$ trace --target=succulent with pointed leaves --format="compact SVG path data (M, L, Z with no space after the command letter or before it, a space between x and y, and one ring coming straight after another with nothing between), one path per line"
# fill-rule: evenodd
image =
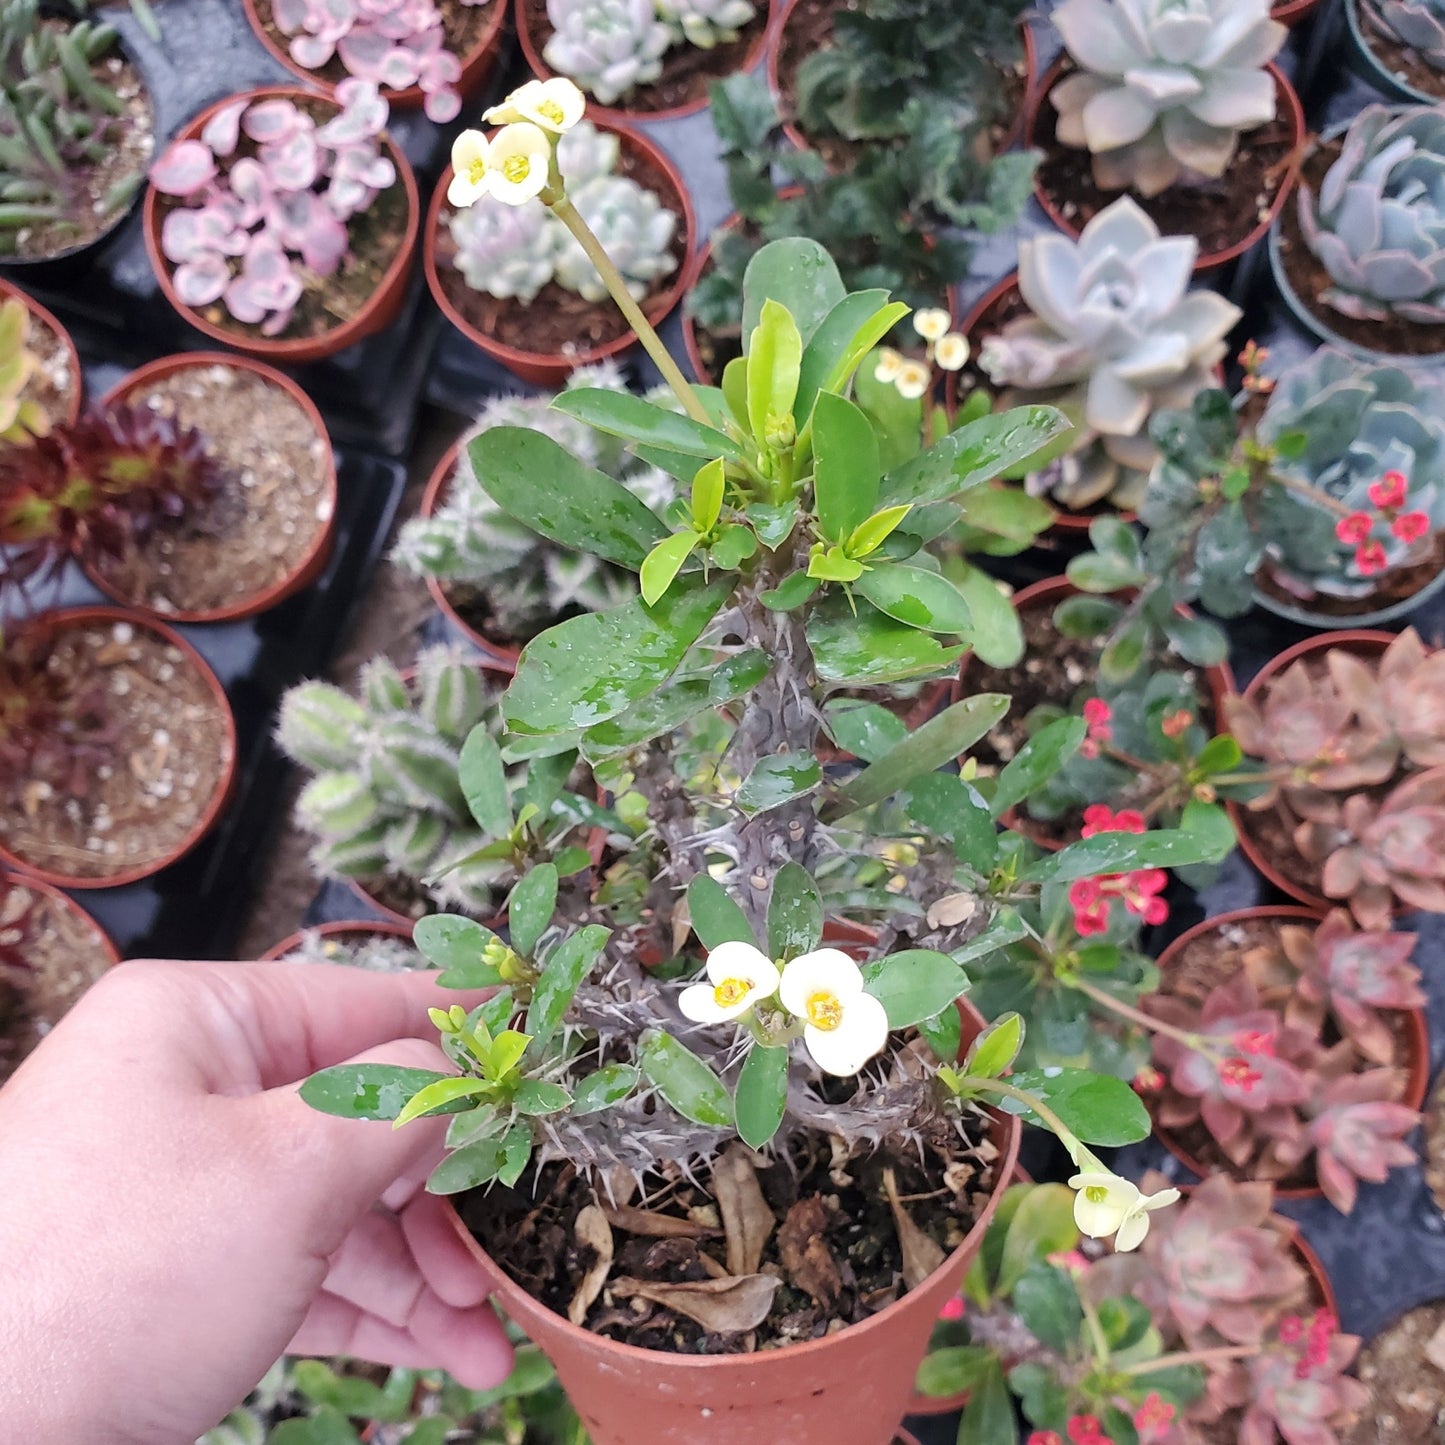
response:
M1052 401L1076 422L1063 454L1030 479L1030 490L1045 490L1068 507L1079 508L1107 499L1122 508L1137 505L1158 452L1147 434L1148 419L1158 408L1186 406L1210 384L1212 370L1225 354L1225 337L1242 313L1214 292L1188 290L1199 243L1190 237L1162 237L1152 220L1126 196L1092 218L1076 242L1059 235L1036 236L1020 243L1019 288L1030 312L983 341L978 362L994 383L1006 389L1002 405L1016 405L1020 399Z
M1264 67L1282 47L1288 28L1270 18L1269 0L1065 0L1053 17L1078 70L1054 86L1050 98L1058 113L1057 135L1065 145L1089 149L1096 184L1107 191L1132 187L1148 198L1174 185L1222 177L1236 154L1241 134L1275 118L1276 84Z
M1359 1181L1384 1184L1392 1168L1410 1166L1416 1162L1416 1151L1402 1140L1421 1124L1421 1114L1398 1102L1398 1081L1391 1070L1381 1069L1362 1074L1346 1075L1332 1081L1316 1101L1309 1129L1320 1186L1336 1209L1348 1215L1356 1204Z
M662 72L662 57L673 43L674 33L656 10L653 0L547 0L547 13L554 32L542 51L547 65L570 78L602 104L611 105L639 86L658 80Z
M1271 1349L1248 1361L1248 1405L1243 1418L1241 1440L1315 1441L1322 1445L1334 1445L1372 1399L1369 1389L1346 1374L1360 1348L1360 1337L1339 1334L1327 1319L1323 1330L1304 1336L1302 1349Z

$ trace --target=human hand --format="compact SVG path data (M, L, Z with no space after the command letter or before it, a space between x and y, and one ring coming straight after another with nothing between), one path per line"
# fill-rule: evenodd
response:
M114 968L90 991L0 1093L0 1439L72 1445L189 1445L233 1407L281 1353L344 1354L388 1364L444 1368L466 1385L482 1389L507 1375L511 1357L479 1268L451 1231L439 1200L421 1187L441 1154L445 1120L420 1120L401 1129L320 1115L300 1100L296 1085L316 1069L352 1059L446 1069L426 1007L459 1001L423 974L381 975L333 965L133 962Z

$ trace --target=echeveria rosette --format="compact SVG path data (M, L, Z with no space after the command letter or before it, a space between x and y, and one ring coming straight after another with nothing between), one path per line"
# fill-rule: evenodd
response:
M1090 150L1095 182L1105 190L1132 187L1147 198L1183 180L1222 177L1236 154L1240 134L1275 118L1276 83L1264 68L1279 50L1289 31L1270 17L1269 0L1064 0L1052 17L1078 70L1055 85L1050 98L1058 113L1057 134L1061 143Z
M1412 51L1422 60L1436 70L1445 71L1445 4L1440 0L1360 0L1360 13L1372 29Z
M1409 107L1401 111L1377 104L1359 112L1344 135L1340 157L1329 168L1317 192L1302 184L1298 199L1298 218L1305 242L1335 283L1320 294L1319 302L1352 319L1381 321L1393 318L1431 326L1445 321L1445 105Z
M1424 513L1431 521L1431 533L1416 543L1405 543L1387 527L1377 527L1373 534L1385 548L1391 568L1428 555L1435 533L1445 528L1445 379L1421 368L1413 370L1355 359L1333 348L1323 347L1279 376L1258 426L1258 439L1274 447L1286 436L1303 438L1300 453L1275 458L1273 471L1314 487L1354 512L1374 512L1370 491L1390 472L1405 479L1405 500L1396 510ZM1373 593L1379 579L1359 573L1355 546L1340 540L1334 527L1338 518L1279 486L1264 496L1262 513L1279 583L1288 588L1294 578L1305 600L1312 593L1349 597Z
M1356 1204L1359 1182L1385 1183L1391 1169L1416 1163L1415 1149L1402 1140L1421 1123L1421 1115L1399 1102L1400 1076L1397 1070L1380 1069L1335 1079L1321 1094L1309 1125L1309 1138L1315 1150L1315 1166L1322 1191L1340 1213L1349 1215Z
M1065 504L1079 508L1107 498L1125 509L1138 503L1158 453L1146 431L1154 411L1185 407L1213 382L1212 370L1225 357L1225 338L1242 313L1214 291L1188 289L1199 246L1193 237L1165 237L1135 202L1124 196L1092 219L1076 241L1050 233L1020 243L1019 289L1030 311L983 341L978 363L994 383L1007 389L1001 406L1043 399L1061 407L1075 422L1067 453L1030 485L1033 491L1046 486Z
M612 105L638 86L656 81L662 73L662 57L674 42L674 32L660 16L653 0L547 0L547 14L554 31L542 51L546 64L571 79L601 104Z

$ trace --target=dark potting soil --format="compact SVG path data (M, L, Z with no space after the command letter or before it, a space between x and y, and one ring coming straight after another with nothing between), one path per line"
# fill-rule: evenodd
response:
M468 5L459 0L434 0L441 13L444 49L465 64L481 42L489 26L495 21L497 8L506 4L506 0L489 0L479 5ZM285 34L275 25L272 0L253 0L256 16L269 39L282 51L288 54L293 37ZM349 73L338 56L334 55L326 65L312 72L321 81L333 85L346 79ZM396 93L390 87L382 87L383 96Z
M1294 139L1285 114L1241 136L1238 150L1222 178L1191 185L1177 183L1155 197L1144 197L1132 189L1113 191L1101 189L1094 181L1088 152L1062 145L1056 137L1057 114L1048 94L1038 104L1034 144L1045 154L1037 173L1038 183L1064 217L1080 228L1122 195L1128 194L1154 221L1163 235L1194 235L1199 241L1199 256L1217 254L1242 243L1268 216L1287 175ZM1071 72L1067 66L1060 79Z
M1255 949L1274 946L1282 927L1301 924L1304 920L1255 918L1226 923L1189 941L1162 973L1160 993L1194 1004L1201 1003L1214 988L1229 981L1238 972L1240 956ZM1260 1177L1252 1165L1239 1166L1227 1157L1203 1123L1198 1120L1184 1126L1165 1130L1156 1125L1156 1132L1169 1135L1180 1149L1204 1166L1204 1174L1225 1173L1240 1181ZM1383 1015L1395 1039L1395 1065L1404 1073L1410 1066L1409 1037L1404 1014L1385 1010ZM1278 1190L1315 1189L1318 1183L1311 1155L1292 1172L1271 1181ZM1327 1019L1320 1038L1327 1048L1339 1042L1341 1037L1332 1020ZM1261 1005L1283 1009L1287 997L1263 995Z
M201 430L221 474L221 487L176 528L156 531L120 559L94 558L96 570L131 602L163 612L213 611L255 599L294 573L331 520L334 499L329 488L330 445L293 397L249 370L213 365L169 373L127 394L125 400Z
M767 28L770 10L769 0L755 0L756 15L738 34L737 39L706 49L688 44L673 45L662 57L662 73L656 81L639 87L612 102L612 106L640 116L688 105L706 99L710 82L730 76L742 68L748 53ZM555 31L547 13L547 0L519 0L519 22L524 25L539 58Z
M1438 534L1431 539L1430 555L1424 561L1384 573L1372 593L1356 598L1341 598L1318 593L1305 600L1281 584L1272 562L1267 558L1254 576L1254 584L1262 592L1286 605L1327 616L1345 618L1367 614L1411 597L1438 576L1445 563L1445 535Z
M455 264L456 248L447 222L453 208L444 201L437 215L435 244L437 273L448 300L472 328L504 346L533 355L566 359L614 342L628 333L630 326L611 297L593 303L552 280L527 304L515 298L499 299L471 287ZM683 203L672 177L646 153L629 145L625 136L615 174L627 177L657 195L663 206L678 218L668 250L675 268L654 281L639 304L645 315L655 323L665 309L664 298L676 288L680 269L686 264L688 239L684 222Z
M61 335L32 311L28 311L29 327L26 347L36 359L37 364L22 388L22 399L38 404L54 426L68 417L82 379L73 370L73 354Z
M68 680L76 697L96 688L105 699L111 736L108 761L95 769L85 796L68 795L32 779L0 793L0 839L11 852L36 868L83 878L103 878L162 861L188 838L213 801L232 760L225 711L206 680L183 653L145 626L110 622L71 626L57 636L50 665Z
M115 50L90 65L91 75L123 103L123 113L106 120L102 133L106 149L101 160L68 166L62 189L67 198L64 217L17 227L10 234L14 244L4 248L18 257L31 260L48 258L83 247L105 235L125 217L137 190L142 187L154 147L154 114L151 99L136 68ZM62 21L48 21L50 27L59 30L70 28ZM134 177L134 187L123 185Z
M287 327L277 336L267 336L258 325L243 324L232 317L222 299L208 306L191 308L209 323L245 338L269 342L307 339L324 335L352 321L365 309L404 244L409 218L407 190L399 174L395 182L375 197L367 210L348 221L349 250L332 276L321 278L301 268L304 288ZM339 111L335 102L320 96L310 99L289 97L320 126ZM236 151L224 161L226 170L244 156L256 156L259 146L242 132ZM157 226L161 225L170 211L186 204L184 199L157 194ZM400 169L406 160L383 131L384 151ZM167 268L173 275L174 265L167 260Z
M109 955L99 929L80 908L28 887L19 878L0 878L0 945L7 943L10 931L23 931L23 969L8 969L0 961L0 1085L4 1082L109 964Z
M1296 202L1293 198L1282 210L1279 222L1280 256L1291 287L1301 304L1326 327L1344 339L1371 351L1416 356L1433 356L1445 351L1445 325L1412 322L1392 316L1384 320L1358 319L1343 315L1318 298L1334 284L1327 270L1308 248L1300 227ZM1300 194L1308 187L1316 196L1330 166L1341 154L1343 137L1321 142L1304 158Z
M1437 1302L1411 1311L1385 1329L1361 1351L1353 1371L1371 1393L1371 1399L1352 1428L1340 1434L1340 1445L1423 1445L1445 1439L1445 1302Z
M993 1150L980 1126L972 1142L954 1145L948 1186L942 1188L943 1166L926 1174L913 1158L890 1160L878 1155L851 1161L840 1174L825 1146L798 1161L796 1172L782 1161L758 1169L757 1179L776 1224L763 1251L760 1272L783 1280L763 1325L746 1332L714 1333L672 1309L611 1293L611 1280L627 1277L660 1285L727 1278L726 1247L716 1205L707 1192L675 1171L671 1179L647 1178L645 1208L672 1216L680 1233L664 1238L632 1233L612 1218L614 1261L607 1284L585 1318L590 1331L640 1347L681 1354L747 1353L814 1339L875 1314L904 1294L902 1251L882 1180L884 1168L893 1168L900 1199L914 1223L947 1252L961 1243L991 1192ZM535 1177L529 1172L515 1189L474 1190L461 1200L462 1217L493 1258L523 1289L564 1316L597 1252L576 1238L577 1215L589 1204L607 1205L571 1165L549 1164Z
M1445 72L1426 61L1417 50L1400 42L1375 16L1376 7L1367 0L1360 0L1357 6L1358 28L1362 39L1376 61L1399 81L1425 94L1445 100Z

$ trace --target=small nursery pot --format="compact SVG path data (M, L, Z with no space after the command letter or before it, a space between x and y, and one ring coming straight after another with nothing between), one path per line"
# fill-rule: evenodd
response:
M1293 606L1255 586L1252 597L1259 607L1288 621L1319 630L1338 629L1341 623L1349 623L1355 629L1373 628L1406 616L1422 606L1445 587L1445 569L1441 569L1415 592L1386 606L1362 613L1334 614L1313 611L1303 606Z
M1284 2L1273 6L1270 13L1270 18L1291 28L1301 23L1317 10L1321 0L1284 0Z
M12 298L19 300L30 314L32 321L38 323L54 337L66 360L70 378L70 390L64 414L53 419L70 423L77 421L81 413L83 396L83 374L79 353L69 332L53 314L19 287L0 278L0 301Z
M258 961L276 961L299 951L308 935L323 938L344 938L355 935L376 935L399 938L411 943L413 936L412 924L388 921L368 920L326 922L310 929L298 930L262 953Z
M586 114L591 121L610 124L660 121L679 118L704 110L710 103L706 87L694 98L671 106L655 108L633 108L624 103L605 107L587 96ZM517 36L527 67L535 77L545 80L557 77L559 73L547 64L542 54L547 39L536 32L528 0L516 0L515 13ZM773 0L755 0L756 8L767 17L749 42L737 63L728 65L712 75L712 79L723 79L732 74L748 72L756 68L773 30ZM666 74L666 63L664 59L664 79Z
M453 1229L490 1279L496 1300L554 1362L564 1389L596 1445L635 1445L639 1420L645 1420L648 1445L734 1445L738 1440L827 1441L831 1445L873 1445L892 1436L907 1408L915 1372L935 1321L981 1247L983 1237L1016 1162L1021 1127L1016 1118L991 1112L997 1172L992 1195L961 1245L922 1284L869 1319L817 1340L750 1354L710 1356L669 1354L613 1341L578 1328L534 1298L488 1257L448 1198L445 1203ZM983 1027L982 1018L963 1000L965 1044Z
M1251 701L1258 697L1265 684L1299 659L1339 648L1370 658L1379 657L1394 639L1395 634L1380 631L1353 630L1328 633L1300 642L1282 652L1266 663L1247 685L1242 696ZM1293 880L1275 865L1270 856L1252 834L1249 827L1250 811L1231 799L1226 806L1245 857L1272 885L1310 909L1324 910L1341 905Z
M1192 942L1216 932L1224 926L1252 920L1276 920L1282 923L1321 923L1321 914L1316 909L1295 905L1268 905L1227 912L1204 920L1188 930L1168 945L1157 961L1161 976L1167 977L1171 967ZM1407 1058L1405 1062L1408 1077L1400 1103L1417 1112L1423 1105L1429 1082L1430 1057L1428 1029L1423 1011L1419 1009L1387 1011L1402 1020L1406 1036ZM1212 1173L1210 1166L1190 1153L1172 1132L1154 1122L1153 1134L1170 1154L1202 1181ZM1275 1194L1278 1199L1297 1200L1319 1197L1324 1192L1317 1186L1275 1187ZM1319 1263L1305 1248L1306 1263L1323 1273Z
M324 569L330 557L336 529L337 474L327 428L315 404L295 381L269 366L241 354L214 352L187 352L149 362L123 378L100 399L101 410L117 405L133 392L179 372L214 366L248 372L289 397L305 414L314 431L326 446L324 497L321 506L326 518L304 554L285 576L264 589L219 608L196 610L166 610L163 617L172 623L208 623L239 620L265 612L313 583ZM157 616L156 610L125 596L92 562L80 555L80 563L93 584L119 604Z
M560 388L575 369L621 353L637 343L636 333L627 329L611 340L571 354L531 351L500 342L473 325L452 301L443 282L438 243L452 170L449 165L438 181L427 212L423 248L426 281L439 308L467 339L528 383L541 387ZM619 137L624 153L630 152L664 175L673 195L661 197L681 221L682 243L678 266L667 289L642 308L654 328L677 306L689 284L689 260L696 242L696 219L690 195L680 172L664 151L641 133L619 123L597 119L597 127ZM610 298L596 304L616 308Z
M1015 610L1021 618L1025 612L1052 609L1067 598L1081 594L1080 590L1065 575L1041 580L1019 591L1012 599ZM1206 682L1217 722L1222 724L1225 700L1237 691L1234 675L1226 663L1200 669ZM1014 808L1007 811L1000 820L1004 826L1022 834L1048 852L1060 851L1064 843L1036 827L1023 809ZM959 673L960 685L966 674L973 654L968 652L960 662ZM1181 615L1191 617L1195 615L1190 609L1181 605L1177 610ZM1120 594L1127 598L1135 595L1130 591Z
M491 0L492 15L480 36L466 53L457 55L462 72L453 87L466 103L479 91L491 74L500 51L508 9L507 0ZM333 99L338 81L329 80L323 72L303 67L291 57L289 50L264 23L261 10L263 4L268 19L273 15L272 0L243 0L246 17L259 41L276 60L308 86ZM420 108L426 96L419 84L398 89L383 87L380 92L392 108L399 110Z
M223 686L207 663L185 638L157 618L111 606L87 605L52 611L37 618L35 624L51 634L73 626L124 624L156 635L179 652L205 686L224 718L222 767L206 807L183 838L158 859L99 877L76 876L31 864L0 843L0 862L28 880L34 878L66 890L81 890L117 888L157 874L184 856L206 836L231 800L237 777L238 764L236 720Z
M1360 0L1344 0L1343 8L1346 20L1349 53L1348 64L1370 84L1389 98L1412 104L1439 105L1443 95L1413 86L1398 73L1390 68L1370 44L1370 24L1360 9Z
M1276 116L1285 118L1289 125L1291 146L1280 183L1264 216L1243 238L1220 250L1201 254L1195 262L1195 273L1213 269L1239 258L1263 239L1295 188L1300 174L1299 149L1306 131L1303 109L1295 90L1278 66L1272 63L1265 67L1276 85ZM1043 107L1049 104L1051 91L1065 73L1069 63L1066 56L1060 56L1050 68L1034 91L1029 104L1025 127L1025 144L1031 148L1037 145ZM1079 222L1065 215L1036 174L1034 190L1040 205L1054 224L1068 235L1077 238L1084 229ZM1078 150L1078 165L1086 168L1090 163L1087 151ZM1247 146L1248 134L1241 141ZM1120 196L1133 192L1119 191Z
M161 290L171 307L190 325L208 337L241 352L282 366L320 361L387 327L399 314L405 295L420 222L420 202L416 179L408 160L392 136L384 132L385 149L394 166L406 201L407 219L401 244L365 305L349 320L315 336L290 338L257 336L209 320L200 310L181 301L174 287L170 263L161 251L161 196L152 184L146 188L143 217L144 236L147 253ZM239 99L250 101L282 99L303 103L328 100L311 89L280 85L261 87L228 96L207 108L176 134L175 140L196 139L214 114Z

